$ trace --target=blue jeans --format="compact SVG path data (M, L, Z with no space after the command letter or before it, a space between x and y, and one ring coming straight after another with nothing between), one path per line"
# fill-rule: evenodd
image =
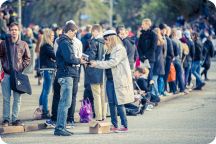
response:
M154 85L154 86L156 90L152 92L153 95L158 96L159 96L158 87L158 80L159 76L157 75L153 75Z
M157 81L158 85L158 89L159 95L163 95L164 93L164 77L165 76L161 75L158 77L158 83Z
M201 87L199 86L203 83L200 72L200 61L193 61L191 70L193 75L195 76L196 80L196 87Z
M188 61L188 66L184 68L185 74L185 88L186 86L189 82L189 77L190 75L192 62L190 61Z
M121 120L121 125L123 125L126 129L128 126L126 114L126 111L124 105L118 105L117 100L116 93L115 95L114 82L111 80L107 80L106 83L106 89L109 105L111 117L111 121L114 127L118 128L118 124L117 113L117 111L119 115Z
M180 60L175 60L174 62L174 66L176 70L176 86L178 84L180 91L180 92L184 92L185 88L185 84L183 76L184 71L183 73L183 68L181 64Z
M52 86L52 82L54 73L54 71L50 70L44 70L43 73L43 78L44 78L42 91L39 99L39 105L42 106L43 112L44 114L48 113L48 96L50 92Z
M66 123L68 112L69 107L70 109L72 98L73 81L73 78L71 77L63 77L65 78L60 78L58 79L58 83L59 83L61 87L60 92L60 99L58 107L57 118L56 128L55 129L61 130L65 129L66 125Z
M5 73L3 81L1 83L2 88L3 102L3 120L7 120L10 121L10 99L11 95L10 80L10 75L9 75ZM13 99L12 116L12 122L16 121L20 110L21 100L21 95L18 93L14 91L13 92Z

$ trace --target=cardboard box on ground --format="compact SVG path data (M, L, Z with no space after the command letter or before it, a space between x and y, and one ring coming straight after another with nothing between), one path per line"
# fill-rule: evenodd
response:
M101 121L103 122L96 121L93 121L89 122L89 133L94 134L106 134L110 133L110 129L111 123L109 122Z

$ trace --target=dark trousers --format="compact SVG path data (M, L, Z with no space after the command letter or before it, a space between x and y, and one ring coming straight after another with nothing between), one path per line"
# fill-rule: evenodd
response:
M56 76L53 84L54 94L53 93L52 109L52 114L51 119L52 121L56 121L57 120L57 116L58 106L60 98L60 87L61 89L59 82L58 84L58 79ZM68 114L67 121L74 121L74 115L76 103L76 99L78 88L78 86L79 78L74 78L73 81L73 85L72 100L70 108L68 110Z
M180 60L176 60L174 61L174 65L176 72L176 85L178 85L180 90L180 92L184 92L185 88L184 75L183 67L182 66Z
M149 70L148 81L148 85L150 81L153 80L153 72L154 66L154 62L151 62L149 63L151 68Z

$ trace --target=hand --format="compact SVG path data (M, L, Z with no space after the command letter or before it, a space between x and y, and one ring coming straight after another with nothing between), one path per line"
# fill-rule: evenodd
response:
M86 62L85 60L81 58L80 61L81 64L87 64L87 60Z
M90 61L90 67L96 67L97 64L96 61Z

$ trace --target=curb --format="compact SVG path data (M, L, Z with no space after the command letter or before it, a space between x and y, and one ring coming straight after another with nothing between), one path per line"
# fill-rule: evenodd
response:
M45 129L47 128L46 124L42 123L40 124L36 124L21 126L14 126L0 127L0 135L3 134L19 133L27 132L31 131L42 130L40 129Z

